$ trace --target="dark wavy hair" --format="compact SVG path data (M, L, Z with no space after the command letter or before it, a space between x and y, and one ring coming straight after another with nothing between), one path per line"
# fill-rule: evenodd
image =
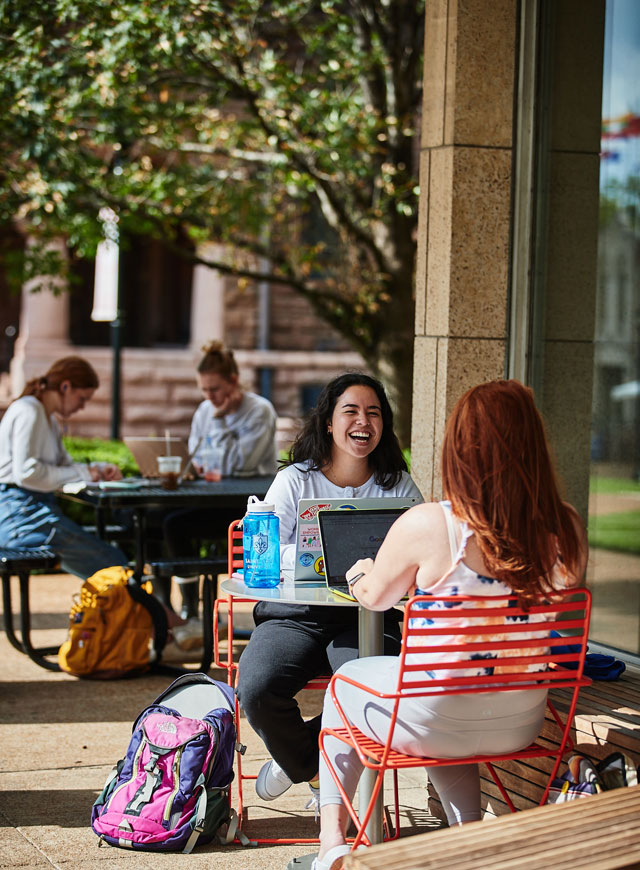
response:
M311 411L291 448L287 459L283 461L284 466L300 463L310 462L309 470L320 470L330 462L332 454L333 437L328 431L328 425L331 421L337 401L350 386L366 386L374 390L380 403L383 423L380 442L368 457L369 464L375 476L375 482L384 489L389 489L396 485L400 479L402 472L408 469L393 427L393 413L382 384L371 376L357 372L349 372L335 378L324 387L319 397L316 407Z

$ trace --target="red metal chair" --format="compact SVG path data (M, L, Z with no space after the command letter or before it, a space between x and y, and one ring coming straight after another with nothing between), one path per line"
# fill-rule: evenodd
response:
M395 691L381 693L340 674L333 675L329 691L345 726L338 729L323 729L320 736L320 750L329 767L357 831L353 850L361 843L370 844L365 832L387 770L394 771L395 837L399 830L397 770L484 762L511 812L516 809L494 766L497 761L547 757L555 760L539 802L545 804L551 781L556 775L563 756L573 745L570 734L580 688L592 681L583 675L592 598L586 588L559 592L552 602L533 605L526 611L521 608L516 597L492 598L477 596L465 597L464 617L470 625L455 629L455 638L446 622L451 619L451 602L460 602L460 597L416 596L406 603L399 676ZM442 759L408 756L391 748L400 699L409 691L414 698L446 694L454 695L538 689L570 689L568 709L561 716L549 699L547 705L560 734L555 745L536 741L524 749L496 755L481 755L452 759ZM371 740L351 724L336 695L337 683L355 686L373 697L395 699L386 742L383 746ZM369 805L361 808L358 817L329 760L324 743L329 735L354 748L364 766L378 773ZM440 680L426 677L424 661L416 663L413 656L437 653L442 659L428 666L430 671L459 671L479 665L471 656L490 653L493 674L483 677L445 674ZM541 621L533 625L517 620L527 612ZM571 636L549 637L551 630ZM533 666L542 670L532 674Z
M245 603L255 604L255 600L228 595L224 598L219 598L215 601L213 618L214 632L214 666L226 670L228 685L236 687L238 665L233 656L233 612L234 604ZM228 532L228 572L230 576L244 568L241 520L235 520L230 524ZM236 809L241 826L245 817L243 794L243 783L247 780L255 780L258 776L242 773L242 754L237 754L237 775L235 780L237 791L237 804ZM227 609L227 646L226 657L221 656L218 626L218 615L220 606ZM276 844L286 844L319 843L319 838L252 838L252 842ZM303 689L326 691L330 677L322 676L311 680ZM236 698L235 713L238 744L240 741L240 714L238 702Z

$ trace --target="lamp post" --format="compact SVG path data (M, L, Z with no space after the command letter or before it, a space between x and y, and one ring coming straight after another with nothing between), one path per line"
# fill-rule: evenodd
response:
M91 314L92 321L111 322L112 371L111 422L111 438L119 441L121 408L120 392L121 380L121 333L122 313L119 307L119 270L120 266L118 216L111 208L105 207L100 210L99 219L102 223L104 239L99 243L96 254L94 293L93 308Z

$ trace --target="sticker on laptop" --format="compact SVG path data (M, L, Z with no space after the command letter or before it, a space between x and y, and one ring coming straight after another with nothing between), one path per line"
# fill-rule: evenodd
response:
M304 520L306 521L313 520L316 516L319 510L326 509L331 507L330 503L312 505L307 509L299 516L300 520Z
M317 524L310 524L308 525L301 525L299 532L299 541L301 550L314 550L316 551L321 549L321 545L319 531Z
M313 563L314 559L313 554L306 552L300 555L299 559L299 563L304 567L309 567Z
M321 555L316 561L314 565L314 570L319 576L324 577L325 575L324 564L324 560Z

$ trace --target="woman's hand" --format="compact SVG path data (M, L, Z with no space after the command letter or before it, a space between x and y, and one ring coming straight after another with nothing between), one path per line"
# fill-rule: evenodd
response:
M102 479L106 481L113 480L121 480L123 476L120 468L116 465L112 463L104 463L102 470Z
M113 463L99 462L89 466L92 481L96 482L102 480L106 481L113 480L122 480L122 473L119 467Z
M348 583L353 577L359 574L366 575L371 571L374 565L374 560L370 558L365 558L357 561L346 573L346 579Z

